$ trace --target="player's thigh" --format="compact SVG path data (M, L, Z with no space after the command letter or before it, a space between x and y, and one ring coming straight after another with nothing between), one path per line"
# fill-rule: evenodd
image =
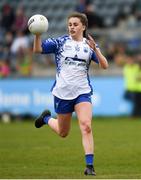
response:
M72 113L67 113L65 114L57 114L58 123L59 127L59 130L62 131L68 132L70 128L71 124L71 121Z
M87 125L91 126L92 114L92 104L89 102L82 102L75 105L75 110L77 117L79 121L80 126Z

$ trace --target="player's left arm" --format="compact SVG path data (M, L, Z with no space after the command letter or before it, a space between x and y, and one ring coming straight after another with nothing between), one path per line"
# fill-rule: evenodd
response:
M100 50L97 46L96 43L92 37L93 36L88 35L88 37L87 42L89 46L93 49L96 55L96 56L98 59L99 64L101 68L106 69L108 68L108 62L104 55L102 54Z

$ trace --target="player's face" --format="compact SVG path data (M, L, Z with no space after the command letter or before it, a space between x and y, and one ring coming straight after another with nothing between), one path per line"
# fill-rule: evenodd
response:
M83 37L83 33L85 29L85 27L82 23L79 18L75 17L71 17L68 21L68 29L69 33L73 39L78 40L82 39Z

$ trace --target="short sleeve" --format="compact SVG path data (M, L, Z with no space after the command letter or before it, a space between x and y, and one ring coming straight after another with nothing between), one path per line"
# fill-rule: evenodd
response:
M91 60L92 60L97 63L99 63L99 61L94 50L92 48L91 50ZM96 44L96 48L99 48L98 44Z
M92 50L91 60L92 60L97 63L99 63L99 61L97 57L95 52Z
M58 44L57 40L53 38L49 38L49 39L43 41L42 44L42 53L44 54L55 53L57 49L58 45Z

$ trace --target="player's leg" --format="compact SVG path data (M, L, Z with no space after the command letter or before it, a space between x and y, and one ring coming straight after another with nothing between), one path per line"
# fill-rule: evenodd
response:
M62 137L66 137L68 135L70 128L72 113L74 109L73 108L73 100L64 100L54 96L54 105L55 111L57 114L57 119L55 119L51 118L48 122L49 126L58 134Z
M58 98L54 96L54 103L55 111L57 114L57 119L51 117L51 112L49 110L45 110L35 121L35 127L38 128L42 127L44 124L48 124L51 128L53 130L59 135L62 137L66 137L68 135L70 128L72 113L74 109L73 108L73 100L63 100Z
M85 154L93 154L94 148L93 138L91 125L92 115L92 107L91 103L87 102L82 102L76 105L75 106L75 111L77 115L77 117L79 121L79 126L81 131L82 137L82 141L84 148Z
M82 142L84 149L85 155L86 167L87 165L85 172L83 172L87 175L96 175L95 171L94 170L93 163L94 165L93 159L94 161L94 142L93 137L91 124L92 118L92 105L88 98L87 97L83 99L80 98L80 102L78 101L79 103L75 105L75 111L77 115L82 136ZM81 101L82 99L82 103Z
M46 124L50 126L50 128L56 132L56 133L62 137L66 137L68 135L70 128L72 113L61 114L57 114L57 119L56 119L52 117L51 118L51 114L49 110L45 110L35 121L35 127L38 128L39 128Z
M49 119L48 124L51 128L53 130L59 135L62 137L66 137L68 134L70 129L71 123L71 121L72 113L69 113L65 114L57 114L57 119L51 118Z

